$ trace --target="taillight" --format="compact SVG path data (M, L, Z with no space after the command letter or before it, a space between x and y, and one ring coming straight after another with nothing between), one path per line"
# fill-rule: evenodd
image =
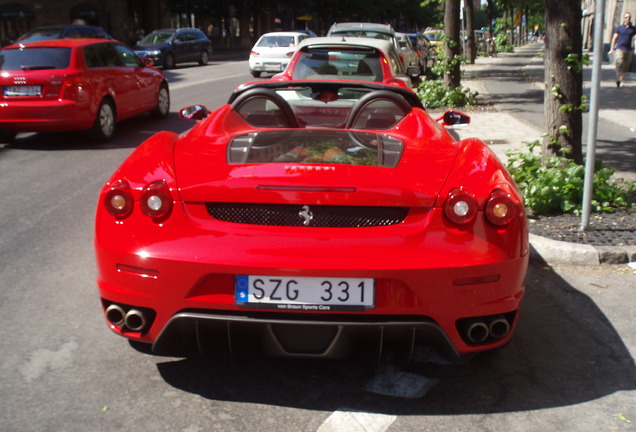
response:
M168 185L162 181L156 181L145 187L142 193L141 200L141 209L144 214L155 219L163 219L169 215L173 206L173 200Z
M78 100L81 94L84 90L84 82L81 76L67 76L64 80L61 85L61 90L59 96L60 99L73 100Z
M119 181L111 185L111 186L104 198L104 205L109 213L110 213L117 218L121 219L127 217L132 212L133 206L133 199L129 184L124 181Z
M450 191L443 208L444 209L444 213L449 220L457 224L466 224L471 222L475 217L477 213L477 203L473 195L463 189L457 188Z
M250 50L250 55L255 56L261 55L260 54L260 53L256 51L252 50L251 52Z
M509 223L517 214L517 205L508 193L501 190L494 190L491 194L486 203L485 212L486 219L491 223L498 226L503 226Z

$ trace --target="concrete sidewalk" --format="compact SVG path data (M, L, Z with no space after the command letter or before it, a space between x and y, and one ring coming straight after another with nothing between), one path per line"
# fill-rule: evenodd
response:
M505 111L506 107L495 103L466 111L471 117L471 124L465 128L454 129L453 133L460 139L471 137L478 137L486 142L502 161L507 161L506 151L516 149L525 149L524 143L542 139L543 129L536 126L536 112L535 123L528 121L529 114L523 111L524 104L520 103L514 112ZM465 74L461 85L479 93L481 98L488 99L492 94L493 82L497 80L494 69L500 69L515 56L515 65L524 64L517 72L526 78L528 88L543 93L544 87L543 43L535 43L515 48L515 54L500 53L497 57L478 57L474 65L467 65L463 67ZM602 263L619 263L627 261L636 261L636 245L621 247L598 247L557 241L537 236L530 235L533 256L553 264L564 263L582 265L598 265ZM612 122L616 127L624 128L636 137L636 74L629 72L622 87L617 89L614 66L604 61L602 68L602 78L599 96L599 122ZM629 161L627 169L615 172L615 177L636 182L636 161ZM591 64L584 69L584 92L589 96L592 66ZM587 141L587 129L583 129L584 140Z
M540 139L545 130L525 120L523 113L509 113L496 104L492 106L475 109L469 111L472 120L469 128L456 131L460 137L476 136L491 144L494 151L505 160L505 151L514 148L523 148L523 143ZM636 73L628 73L621 88L616 89L616 78L614 66L606 61L602 63L601 84L599 95L599 120L613 123L628 130L636 137ZM543 50L543 43L532 43L519 47L515 47L515 57L523 59L525 66L519 70L519 74L525 76L529 85L541 91L545 89ZM462 79L462 86L478 92L481 99L490 94L485 81L481 76L494 66L499 65L511 54L501 53L496 57L477 57L475 64L463 66L466 79ZM584 71L584 92L589 100L590 94L593 57ZM636 166L633 170L617 172L617 176L630 181L636 181ZM583 139L587 142L587 130L583 129Z

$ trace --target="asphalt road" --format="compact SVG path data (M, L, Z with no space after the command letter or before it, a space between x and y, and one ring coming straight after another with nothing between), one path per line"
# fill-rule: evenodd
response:
M95 283L95 266L92 245L93 218L98 191L112 172L141 141L160 130L184 131L193 124L176 117L177 108L200 102L213 109L223 104L234 86L251 78L245 61L213 63L205 67L183 66L167 73L171 83L172 108L170 118L160 122L144 116L122 123L113 142L105 145L87 142L81 134L21 135L15 144L0 147L0 431L125 431L142 429L152 431L318 431L323 432L348 431L596 431L636 430L636 334L632 311L636 298L636 276L625 266L605 266L596 268L552 267L538 262L531 265L517 335L505 349L475 357L465 365L448 365L423 348L409 366L389 359L356 358L335 362L254 358L236 360L157 357L111 333L104 322Z

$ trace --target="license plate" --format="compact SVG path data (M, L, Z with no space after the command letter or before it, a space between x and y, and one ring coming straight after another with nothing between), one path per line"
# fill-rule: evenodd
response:
M279 63L264 63L265 70L266 69L272 71L278 71L284 69L284 67Z
M4 89L4 96L39 96L41 93L41 86L37 85L28 86L6 86Z
M254 275L236 275L235 280L235 299L237 304L242 306L288 310L311 311L350 310L361 310L373 308L375 297L375 281L371 278L335 278L301 277L264 276Z

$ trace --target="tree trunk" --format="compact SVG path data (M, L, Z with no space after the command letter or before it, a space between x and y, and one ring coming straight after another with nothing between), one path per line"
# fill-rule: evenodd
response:
M544 164L549 156L558 154L574 160L578 163L582 163L582 83L582 65L581 6L580 0L545 0L545 15L546 31L545 54L545 78L546 86L544 99L545 105L545 121L547 135L544 139L542 157Z
M474 31L474 5L473 1L469 0L464 3L465 4L466 20L466 34L467 38L466 47L466 55L470 63L474 65L477 54L477 49Z
M445 43L445 56L449 64L448 70L444 76L444 84L445 88L458 88L461 84L461 74L459 58L460 50L459 40L460 38L460 0L445 0L445 11L444 22L446 42Z

